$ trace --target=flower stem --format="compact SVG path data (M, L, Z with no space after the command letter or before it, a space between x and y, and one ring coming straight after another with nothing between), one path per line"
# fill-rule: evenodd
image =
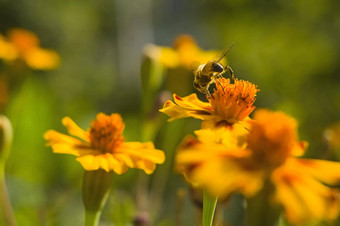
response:
M212 226L214 215L215 210L217 202L218 197L213 197L209 195L205 190L203 193L203 207L202 222L202 226Z
M245 222L244 226L277 226L279 217L281 211L279 207L270 202L270 196L274 193L274 188L272 184L267 180L264 184L263 189L250 199L247 200L247 204Z
M6 221L6 225L11 226L17 226L16 221L10 201L9 197L5 180L3 173L1 173L0 180L0 204L1 208L0 208L3 212L4 213L0 213L4 215L3 217L5 218L4 220Z
M100 209L99 211L96 212L92 211L86 211L85 214L85 226L98 226L101 213Z
M108 198L110 191L113 173L114 172L106 172L105 170L99 169L100 170L88 171L84 171L83 182L82 192L83 197L83 201L85 209L85 226L97 226L99 223L99 219L103 208Z

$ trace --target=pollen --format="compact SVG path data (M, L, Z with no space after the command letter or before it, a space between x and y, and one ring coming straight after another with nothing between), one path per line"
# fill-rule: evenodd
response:
M124 142L123 131L125 126L120 115L116 114L106 115L102 113L97 115L96 119L92 121L90 129L90 139L92 147L99 150L104 153L113 153L116 147Z
M244 120L255 108L253 105L255 101L256 94L259 90L257 86L247 81L235 79L234 83L230 83L230 79L220 78L216 80L216 88L213 93L209 101L216 115L220 115L224 117L230 124L235 122Z

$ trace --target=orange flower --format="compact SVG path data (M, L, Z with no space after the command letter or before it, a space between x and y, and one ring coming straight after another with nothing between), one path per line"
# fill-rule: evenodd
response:
M8 33L8 41L0 35L0 58L5 59L3 60L11 61L19 59L24 61L30 68L38 70L49 70L57 68L60 64L60 58L58 54L53 50L46 49L40 48L40 41L34 33L30 31L18 28L14 28L16 29L11 29Z
M48 146L52 146L54 153L58 153L71 154L77 156L77 160L81 163L85 170L97 170L101 168L108 172L111 170L118 174L123 174L130 168L138 168L144 170L146 174L150 174L155 170L156 164L161 164L166 160L163 152L154 148L154 145L150 142L145 143L133 142L124 142L123 132L124 128L124 124L120 115L116 114L106 115L102 113L99 113L94 121L92 121L91 126L86 132L80 128L68 117L63 118L62 123L67 128L69 133L77 138L59 133L53 130L47 131L44 135Z
M235 79L234 84L230 83L230 79L219 78L216 83L216 88L210 99L208 98L209 102L203 102L198 99L196 93L182 98L174 94L174 102L170 101L171 100L166 101L163 107L160 111L170 116L169 122L170 121L180 118L191 117L212 122L216 124L224 121L230 124L245 120L248 116L256 107L252 105L255 101L255 97L258 90L255 85L247 81Z
M276 113L265 110L259 110L255 114L248 134L236 129L235 124L233 130L227 127L211 130L207 129L196 131L198 138L187 138L179 148L176 158L176 168L192 183L205 188L214 195L221 196L226 196L235 191L242 192L247 198L255 195L263 186L265 181L269 181L275 189L272 195L273 200L282 205L287 218L291 223L300 224L324 219L331 220L337 218L338 208L338 196L334 189L327 187L327 185L335 185L340 182L340 163L319 160L296 158L304 153L307 143L298 141L296 123L294 119L282 113Z

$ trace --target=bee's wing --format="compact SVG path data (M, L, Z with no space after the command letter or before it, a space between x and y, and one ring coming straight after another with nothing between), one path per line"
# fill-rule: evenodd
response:
M229 52L232 48L234 44L234 42L232 42L228 47L224 49L218 54L214 60L214 61L218 62L222 60Z
M190 70L194 73L195 73L200 65L200 62L196 61L192 62L189 66Z

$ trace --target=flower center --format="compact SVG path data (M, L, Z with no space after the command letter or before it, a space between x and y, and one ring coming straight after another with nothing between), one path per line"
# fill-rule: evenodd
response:
M253 158L256 163L261 166L265 168L274 168L279 166L284 163L289 156L291 156L295 146L297 143L296 121L288 116L280 112L274 113L264 110L260 110L256 112L254 119L255 120L250 131L248 138L248 147L253 153Z
M104 153L113 153L115 148L123 142L124 142L124 138L122 134L124 129L124 124L120 115L116 114L106 115L101 112L91 124L90 131L90 138L92 147L96 149L100 150Z
M230 79L220 78L216 80L216 88L212 96L209 100L216 115L220 115L227 121L230 123L235 123L235 122L244 120L256 107L252 105L255 101L256 94L259 90L255 85L247 81L235 79L233 84L230 83Z

